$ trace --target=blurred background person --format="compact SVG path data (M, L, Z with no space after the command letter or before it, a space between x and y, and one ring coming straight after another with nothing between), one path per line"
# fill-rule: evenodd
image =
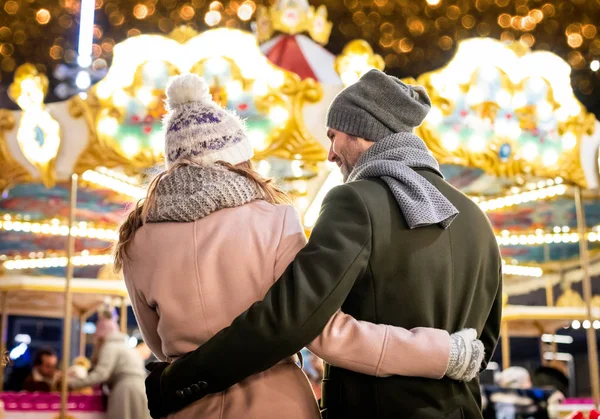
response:
M31 373L25 380L23 387L23 391L38 392L50 392L56 390L56 385L60 376L60 371L58 371L58 358L56 352L51 348L42 348L35 354L33 369Z
M149 419L150 417L147 405L144 382L146 375L143 359L138 351L130 346L127 335L123 334L119 331L117 322L111 310L105 310L99 314L99 319L95 336L95 344L93 360L93 369L86 378L69 379L69 389L74 390L106 383L110 391L108 396L107 419Z

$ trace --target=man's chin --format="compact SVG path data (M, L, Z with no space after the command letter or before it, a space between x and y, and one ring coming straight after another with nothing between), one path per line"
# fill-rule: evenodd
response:
M351 172L344 166L341 166L340 168L343 178L343 182L345 183L347 182Z

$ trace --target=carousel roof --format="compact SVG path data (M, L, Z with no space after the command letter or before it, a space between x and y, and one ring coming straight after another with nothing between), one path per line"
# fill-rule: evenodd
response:
M342 86L343 84L339 75L335 70L335 64L336 56L308 37L304 35L280 35L261 45L261 49L268 59L274 64L281 68L285 69L298 75L303 79L310 78L314 79L326 85L337 86Z
M221 28L200 34L187 30L166 37L145 35L131 38L115 47L114 61L106 77L89 91L87 96L43 106L44 76L29 66L22 69L11 92L22 111L0 110L0 181L6 189L0 204L0 253L5 255L4 268L26 268L36 273L61 274L65 270L56 259L63 256L68 200L68 180L71 173L79 173L81 181L76 213L77 225L76 255L89 263L76 268L77 276L93 276L98 270L98 256L105 255L116 233L117 223L128 205L145 195L143 184L161 158L162 142L160 120L165 111L162 104L167 77L183 71L197 72L209 80L214 99L246 118L260 173L277 177L295 197L308 229L312 227L325 192L342 181L338 170L324 163L327 144L324 134L324 110L341 85L328 85L315 71L321 67L333 71L345 85L354 82L367 68L382 67L382 62L364 42L354 41L335 59L307 36L289 32L264 44L262 53L253 34ZM572 187L595 187L599 185L595 150L600 146L600 125L577 101L570 86L568 64L550 53L532 52L519 45L508 46L489 38L463 41L455 58L445 68L419 76L416 82L427 87L433 103L432 111L418 131L440 163L448 181L469 195L487 212L498 237L506 263L507 284L545 275L570 266L579 255ZM600 215L597 194L585 193L586 235L593 253L600 251ZM286 56L286 46L303 49L302 59L313 64L313 74L296 74L273 64L269 58ZM329 58L318 65L320 53ZM35 261L41 257L56 262ZM28 125L25 121L46 121ZM30 118L45 114L40 120Z

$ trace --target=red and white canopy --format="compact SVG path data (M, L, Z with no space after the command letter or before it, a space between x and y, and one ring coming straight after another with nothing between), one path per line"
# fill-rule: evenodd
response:
M272 63L284 69L297 74L303 79L312 78L324 85L342 86L343 84L334 67L335 56L320 45L305 35L290 35L282 34L272 39L261 45L261 50Z

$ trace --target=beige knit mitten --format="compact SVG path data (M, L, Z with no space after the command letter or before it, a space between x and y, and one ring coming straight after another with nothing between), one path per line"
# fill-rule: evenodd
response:
M451 335L451 347L449 361L446 376L452 379L460 381L469 381L473 379L478 375L484 356L484 347L482 342L477 339L477 333L475 329L465 329Z

